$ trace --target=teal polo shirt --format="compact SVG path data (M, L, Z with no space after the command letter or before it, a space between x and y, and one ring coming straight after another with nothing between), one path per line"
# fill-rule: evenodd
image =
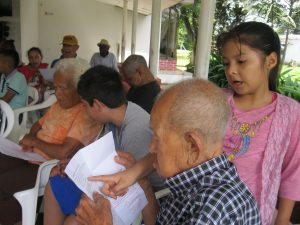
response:
M27 83L24 75L15 69L8 75L1 74L0 81L0 98L1 98L6 95L7 91L9 90L14 91L15 95L8 104L14 109L26 106L27 104Z

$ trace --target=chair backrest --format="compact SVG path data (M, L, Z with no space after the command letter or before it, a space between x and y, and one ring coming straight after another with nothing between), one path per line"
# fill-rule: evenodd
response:
M8 138L14 142L18 142L20 137L21 136L25 134L29 129L29 127L27 127L28 116L28 112L30 112L50 107L50 106L56 102L56 98L54 94L50 95L48 99L47 99L43 102L32 106L28 106L20 108L14 110L14 120L13 129L11 133Z
M13 128L14 122L14 113L12 109L9 104L2 100L0 100L0 134L2 137L6 137L9 135Z
M52 168L57 164L58 160L51 160L43 163L39 166L39 169L37 175L36 183L34 187L30 189L25 190L14 193L14 197L18 200L21 206L22 210L22 225L31 225L35 224L36 216L37 200L38 196L42 196L44 194L44 190L48 180L49 180L49 175L51 171Z
M39 98L39 94L37 89L36 88L29 85L27 87L27 93L28 97L27 106L31 106L34 105L38 102Z

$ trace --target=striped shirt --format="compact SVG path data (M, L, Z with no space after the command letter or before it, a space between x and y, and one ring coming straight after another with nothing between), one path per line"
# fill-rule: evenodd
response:
M238 224L243 225L260 225L261 221L258 208L253 196L245 184L241 181L233 164L227 160L225 155L221 155L197 166L167 179L166 184L172 192L162 204L160 213L157 220L157 224L172 225L178 224L183 225L189 225L193 224L202 225L215 225L219 224L226 225Z

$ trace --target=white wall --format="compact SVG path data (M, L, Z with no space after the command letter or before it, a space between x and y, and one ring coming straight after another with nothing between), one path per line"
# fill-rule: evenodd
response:
M289 37L286 54L285 59L285 63L289 63L292 61L296 61L298 65L299 63L300 65L300 35L296 35L290 34ZM282 45L285 41L285 35L280 35L280 38Z
M27 57L27 50L32 47L35 46L39 46L39 33L38 26L39 22L38 11L38 0L21 0L20 3L20 20L21 42L21 50L20 52L22 60L27 63L28 62Z
M111 47L110 51L117 55L121 43L122 27L122 10L121 8L108 5L92 0L40 0L39 11L39 46L42 50L44 54L44 61L50 63L54 59L60 56L61 42L64 35L69 34L73 34L78 38L80 47L78 51L78 56L89 61L93 53L98 51L97 43L99 42L101 38L105 38L109 40ZM143 55L148 59L150 40L150 36L151 16L138 15L136 52ZM130 11L128 15L127 33L126 56L130 55L131 35L132 14ZM29 49L31 46L27 46Z

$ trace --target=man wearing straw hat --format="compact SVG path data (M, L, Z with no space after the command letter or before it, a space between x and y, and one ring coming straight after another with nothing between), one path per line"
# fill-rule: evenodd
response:
M102 40L98 43L97 44L99 48L99 52L94 54L91 59L90 62L91 67L93 67L97 65L103 65L114 69L117 71L118 71L117 62L116 58L113 53L109 52L109 48L110 48L109 42L105 39L100 39Z

